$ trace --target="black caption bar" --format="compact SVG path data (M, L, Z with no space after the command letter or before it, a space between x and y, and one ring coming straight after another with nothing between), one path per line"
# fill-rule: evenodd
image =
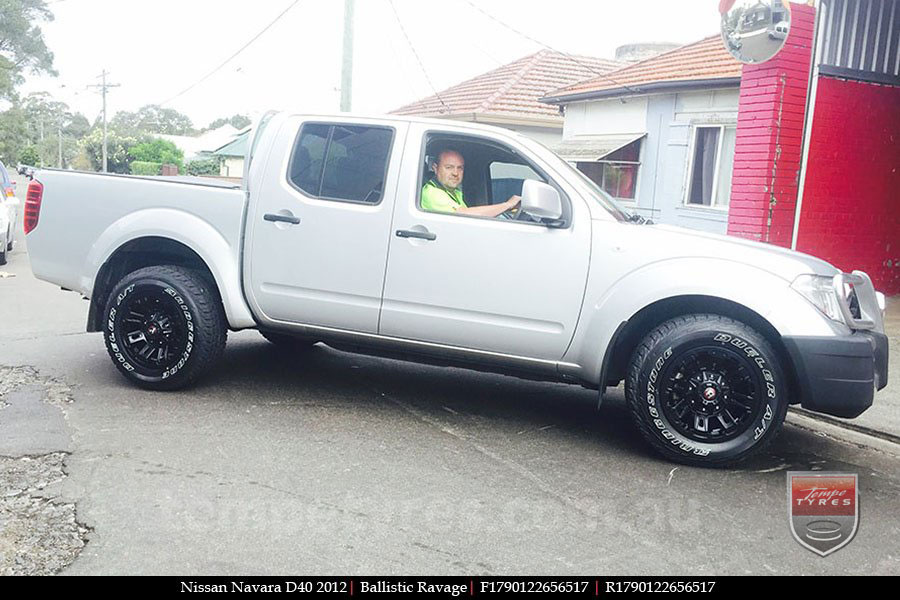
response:
M495 597L501 595L522 595L551 594L555 596L588 597L635 593L682 594L730 594L753 592L769 593L775 588L781 593L789 593L794 590L807 596L820 592L832 595L859 590L866 587L861 578L841 577L762 577L740 576L732 577L710 576L682 577L611 577L583 576L561 577L482 576L464 577L367 577L349 576L317 577L295 576L265 577L166 577L142 577L139 584L144 593L184 594L261 593L340 597L385 597L389 595L429 596L451 598ZM107 586L111 589L121 589L122 578L101 577L79 578L41 578L40 582L33 580L28 588L54 588L71 593L81 586L94 592Z

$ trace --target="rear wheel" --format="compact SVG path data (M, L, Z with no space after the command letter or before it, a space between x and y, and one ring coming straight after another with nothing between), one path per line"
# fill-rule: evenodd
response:
M227 329L220 298L213 285L194 270L176 266L153 266L138 270L126 276L113 289L106 304L104 332L107 350L120 372L133 383L145 388L157 390L174 390L190 384L203 374L223 354Z
M632 417L645 439L658 451L669 459L698 466L720 466L740 461L759 451L773 439L783 422L787 406L786 383L776 354L765 338L746 324L718 315L699 314L680 317L667 321L648 334L634 352L627 376L626 395Z

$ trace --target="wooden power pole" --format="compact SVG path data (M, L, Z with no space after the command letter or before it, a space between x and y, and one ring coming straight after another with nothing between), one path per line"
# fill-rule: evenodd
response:
M102 77L102 84L99 85L87 86L90 87L100 88L103 101L102 118L103 124L102 161L102 172L108 172L108 160L107 137L107 104L106 97L108 88L119 87L119 84L108 84L106 78L108 74L104 69L100 77Z
M354 10L355 0L345 0L344 5L344 24L343 47L342 69L341 80L341 94L340 109L343 113L351 111L352 95L353 51L353 30Z

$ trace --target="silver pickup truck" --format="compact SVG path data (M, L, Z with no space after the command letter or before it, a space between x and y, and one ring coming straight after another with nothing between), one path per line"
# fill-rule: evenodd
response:
M90 298L87 331L102 331L110 357L124 376L139 386L162 391L185 387L207 371L223 352L227 331L253 328L289 353L317 342L358 352L578 384L603 391L624 381L627 400L637 427L650 444L668 458L693 465L731 464L762 448L778 431L789 404L850 419L862 413L887 381L887 344L883 321L884 300L864 272L844 273L817 258L763 244L649 223L624 211L591 181L542 145L508 130L448 121L393 117L313 116L272 112L256 125L241 185L44 170L33 173L23 216L34 275ZM466 162L460 188L469 207L484 206L494 217L422 209L423 189L434 174L435 154L452 147ZM522 203L502 213L496 205L518 196Z

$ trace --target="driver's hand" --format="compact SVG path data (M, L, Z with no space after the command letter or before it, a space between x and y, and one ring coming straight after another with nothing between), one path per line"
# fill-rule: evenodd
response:
M517 206L518 206L521 201L521 197L517 195L512 195L507 201L508 209L511 209Z

